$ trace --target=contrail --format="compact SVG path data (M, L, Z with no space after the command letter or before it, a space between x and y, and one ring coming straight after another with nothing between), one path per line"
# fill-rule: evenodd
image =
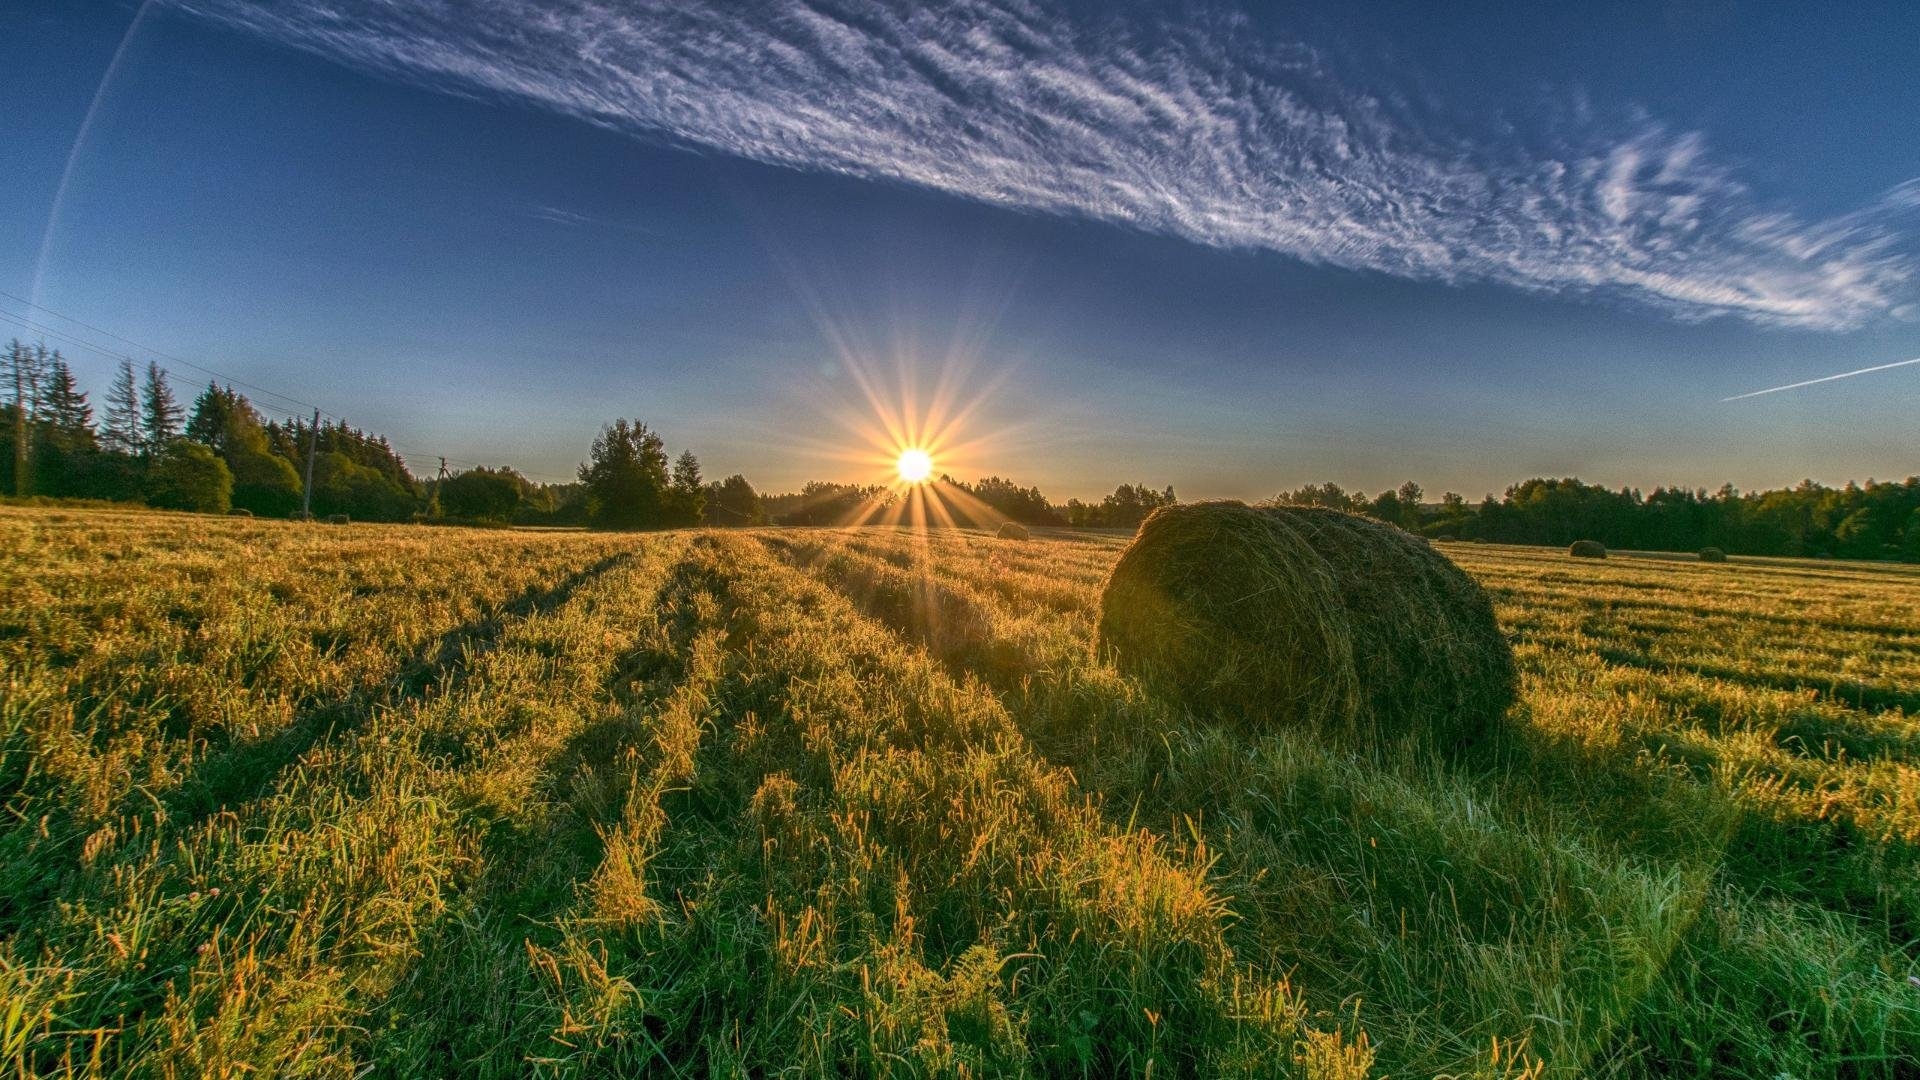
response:
M50 248L59 224L73 173L96 117L132 41L148 13L153 0L142 0L103 74L70 147L50 208L33 269L28 295L32 304L36 306L41 298L40 288L46 269Z
M1721 399L1723 403L1735 401L1852 377L1920 363L1920 356L1916 358L1880 365L1741 394Z

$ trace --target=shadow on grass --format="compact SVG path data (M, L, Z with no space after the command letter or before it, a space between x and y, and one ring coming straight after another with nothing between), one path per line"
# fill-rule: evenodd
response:
M377 1013L375 1058L396 1074L447 1072L520 1075L533 1057L566 1055L568 1048L553 1041L566 1020L559 1012L527 1007L531 1001L553 1001L557 972L543 967L536 950L562 950L571 920L593 918L586 903L588 884L608 854L603 830L617 825L636 786L658 759L653 720L691 681L695 642L703 629L698 602L711 596L728 615L723 576L696 556L706 539L698 539L692 552L670 571L655 600L663 637L620 654L601 682L599 696L618 707L574 734L544 763L529 807L503 807L477 801L456 808L480 839L480 873L417 940L418 957ZM660 794L659 808L667 820L647 867L648 895L671 907L712 865L696 848L739 844L738 824L758 782L731 767L736 721L771 700L777 689L745 680L732 642L723 641L720 668L703 688L707 701L691 776ZM657 1047L694 1049L700 1022L717 1025L715 1017L662 1012L638 1003L632 1033ZM647 930L609 927L597 944L604 973L619 980L624 949L644 947Z
M1675 735L1649 735L1626 747L1598 747L1553 734L1528 721L1522 704L1495 738L1439 754L1448 772L1501 799L1519 797L1575 811L1586 821L1607 821L1613 842L1642 857L1680 857L1700 841L1701 821L1691 819L1704 797L1724 836L1720 878L1751 892L1799 899L1890 927L1896 938L1920 938L1920 887L1900 884L1920 879L1920 850L1898 839L1869 835L1844 815L1821 820L1765 813L1712 788L1718 752ZM1238 740L1243 731L1231 723L1189 716L1173 697L1146 684L1134 684L1155 709L1074 682L1073 672L1046 668L995 633L993 615L938 580L856 552L801 542L770 544L778 557L834 586L864 613L925 650L958 677L974 677L997 692L1041 753L1086 780L1105 777L1103 806L1118 823L1138 825L1141 801L1167 801L1166 811L1204 813L1210 800L1175 796L1164 769L1145 753L1123 780L1113 770L1115 746L1152 740L1156 723L1216 728ZM1910 749L1908 736L1858 727L1808 711L1781 727L1776 737L1784 747L1818 761L1818 747L1868 757ZM1707 674L1779 689L1776 680L1720 668ZM1355 752L1386 765L1388 756L1359 746ZM1647 669L1665 673L1678 667L1647 662ZM1920 695L1887 694L1887 699L1920 701Z
M1593 652L1609 664L1661 674L1688 674L1759 689L1813 694L1822 699L1853 708L1871 711L1900 709L1909 714L1920 713L1920 691L1838 679L1820 680L1785 673L1752 671L1724 665L1658 659L1640 651L1610 646L1595 646Z
M198 820L233 803L264 795L274 778L315 747L362 725L379 708L390 708L435 689L444 694L460 687L475 657L484 653L509 625L562 607L582 588L632 557L627 552L600 558L545 589L531 590L439 635L382 688L304 707L291 723L269 735L232 742L202 760L188 777L163 800L172 814Z

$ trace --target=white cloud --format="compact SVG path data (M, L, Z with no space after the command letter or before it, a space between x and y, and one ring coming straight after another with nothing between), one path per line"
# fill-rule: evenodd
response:
M1856 215L1814 222L1759 203L1694 133L1675 133L1650 120L1608 135L1582 105L1571 110L1579 134L1531 148L1437 131L1395 98L1351 87L1306 46L1256 39L1232 16L1132 31L1077 24L1029 0L964 0L934 5L878 0L777 0L754 6L696 0L171 0L175 6L367 68L439 86L520 97L598 123L772 164L913 184L996 205L1094 218L1221 247L1271 249L1306 261L1445 283L1492 281L1532 291L1621 294L1689 319L1729 313L1767 324L1844 330L1909 307L1913 266L1887 219L1920 199L1911 183Z

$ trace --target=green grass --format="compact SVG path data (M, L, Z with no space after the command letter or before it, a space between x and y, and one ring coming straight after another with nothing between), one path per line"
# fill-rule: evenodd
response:
M1362 754L1300 734L1222 725L1115 671L1093 648L1099 587L1124 538L812 530L619 536L286 523L20 507L0 514L0 1066L17 1075L398 1075L1912 1076L1920 1053L1920 720L1920 573L1891 567L1739 560L1723 565L1466 545L1445 550L1492 591L1523 675L1509 737L1467 755L1442 756L1409 743Z

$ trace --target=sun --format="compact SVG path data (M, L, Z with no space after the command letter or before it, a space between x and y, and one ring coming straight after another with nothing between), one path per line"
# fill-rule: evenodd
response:
M900 481L909 484L918 484L926 482L931 476L933 469L933 462L928 452L918 448L906 448L899 453L896 463L896 470Z

